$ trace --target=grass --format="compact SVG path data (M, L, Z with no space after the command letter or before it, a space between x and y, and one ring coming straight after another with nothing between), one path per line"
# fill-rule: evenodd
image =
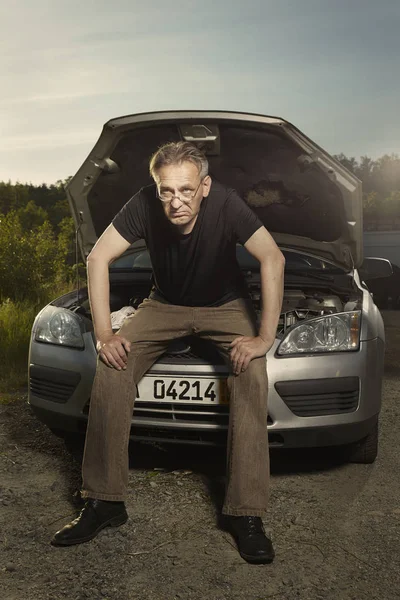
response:
M32 326L38 311L51 300L74 289L69 283L56 290L48 290L38 302L20 301L14 301L7 299L0 304L0 404L11 402L15 392L27 386L29 347Z
M17 402L18 401L23 401L27 398L26 397L22 392L17 392L13 391L15 392L0 392L0 405L5 405Z

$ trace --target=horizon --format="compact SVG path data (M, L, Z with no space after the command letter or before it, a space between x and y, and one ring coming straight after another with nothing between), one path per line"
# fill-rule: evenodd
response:
M0 183L3 183L13 185L24 185L38 187L44 185L48 187L55 184L60 181L63 182L67 179L74 177L75 173L74 174L70 174L64 177L60 177L52 181L42 181L34 183L30 181L9 180L1 180L0 178ZM388 156L396 158L400 158L400 153L395 153L387 154L387 153L375 158L368 156L374 161L384 157L384 156ZM355 158L359 162L363 157L368 155L362 154L358 156L352 156L344 155L349 159ZM341 154L340 152L337 154Z

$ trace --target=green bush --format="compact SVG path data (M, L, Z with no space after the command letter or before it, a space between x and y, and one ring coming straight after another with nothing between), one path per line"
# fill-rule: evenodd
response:
M34 302L30 300L14 301L7 299L0 304L0 393L18 389L27 385L27 377L29 346L31 331L35 316L49 301L73 289L73 285L65 284L61 289L47 289L47 298L43 292L41 301Z
M61 286L72 281L74 272L73 259L73 223L70 217L64 218L59 226L59 232L57 236L48 220L40 221L43 217L42 209L35 210L30 203L26 211L21 209L11 211L6 215L0 215L0 302L8 298L14 301L22 301L29 300L34 303L41 301L42 297L47 295L48 290ZM28 222L34 226L30 229L24 227Z

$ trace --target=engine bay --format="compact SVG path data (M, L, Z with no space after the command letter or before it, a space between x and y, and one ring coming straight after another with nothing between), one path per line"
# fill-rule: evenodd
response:
M277 329L277 337L281 338L289 328L301 321L307 320L331 314L357 310L361 309L362 291L348 290L335 294L331 290L314 287L304 289L288 287L284 292L282 307ZM138 290L136 295L131 296L129 288L126 284L111 287L110 298L110 308L111 312L120 310L124 307L132 307L136 310L141 303L148 295L149 289ZM91 320L91 315L89 301L86 294L82 294L81 301L68 308ZM249 285L249 291L257 316L261 317L262 306L260 285Z
M337 295L317 290L285 289L282 304L282 309L277 328L277 337L280 338L291 327L301 321L337 313L356 310L361 308L361 299L357 298L355 294L351 297L348 296L341 298ZM250 294L256 311L259 317L261 314L261 293L257 290L250 290Z

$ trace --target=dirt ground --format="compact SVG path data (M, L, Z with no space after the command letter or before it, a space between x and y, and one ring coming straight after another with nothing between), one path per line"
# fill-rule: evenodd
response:
M69 548L53 548L49 542L53 533L77 514L72 496L80 481L80 445L67 446L34 417L26 403L26 393L17 394L13 403L0 406L0 600L105 600L224 599L263 600L271 597L280 600L391 600L400 598L400 368L400 311L384 313L387 336L387 352L379 456L374 465L347 464L337 460L334 453L317 451L274 451L271 455L271 505L265 525L274 542L277 557L272 565L248 565L239 555L230 536L217 528L217 517L222 499L224 460L223 450L133 444L131 451L130 492L127 504L130 520L119 529L105 529L93 542Z

